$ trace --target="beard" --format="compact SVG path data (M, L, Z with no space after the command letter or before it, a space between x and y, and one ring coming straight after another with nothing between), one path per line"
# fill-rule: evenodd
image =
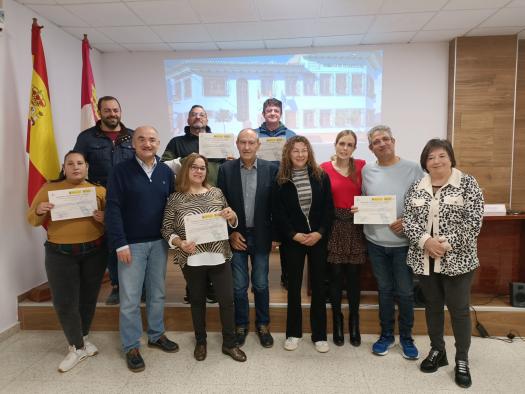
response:
M110 118L102 118L101 121L107 129L114 130L120 125L120 118L117 118L114 117Z

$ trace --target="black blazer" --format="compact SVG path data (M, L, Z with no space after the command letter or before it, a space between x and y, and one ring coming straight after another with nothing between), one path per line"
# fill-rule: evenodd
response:
M281 185L275 184L273 194L273 205L274 229L280 233L282 241L287 243L294 242L293 237L298 233L320 232L324 240L328 238L331 228L334 212L334 208L329 177L323 171L321 180L314 179L309 168L309 175L312 192L312 201L309 213L308 220L305 216L300 206L296 187L293 182L289 180Z
M272 239L278 239L272 235L272 189L275 181L278 168L276 164L262 159L257 159L257 184L255 200L254 221L255 247L257 253L266 253L270 251ZM240 169L240 159L227 161L220 166L217 181L217 185L222 191L230 207L236 212L239 223L237 228L229 231L237 231L246 237L246 221L244 209L244 203Z

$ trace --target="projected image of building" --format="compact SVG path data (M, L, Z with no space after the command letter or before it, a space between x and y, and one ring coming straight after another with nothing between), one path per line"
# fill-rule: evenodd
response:
M209 125L214 132L236 132L247 127L257 128L263 120L261 113L263 102L271 96L283 101L283 124L300 134L306 135L314 142L333 142L333 136L342 129L351 128L358 132L363 131L381 121L382 57L382 51L361 51L356 52L308 54L285 56L257 56L253 57L176 60L165 60L168 101L173 135L183 134L189 108L194 104L202 104L208 112Z

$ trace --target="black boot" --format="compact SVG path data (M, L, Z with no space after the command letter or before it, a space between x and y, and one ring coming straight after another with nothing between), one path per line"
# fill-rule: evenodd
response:
M343 315L342 313L337 311L333 311L333 341L335 345L339 346L343 346L344 342L343 320Z
M352 312L350 313L349 322L350 342L353 346L357 347L361 345L361 338L359 326L359 313L358 311L356 312Z

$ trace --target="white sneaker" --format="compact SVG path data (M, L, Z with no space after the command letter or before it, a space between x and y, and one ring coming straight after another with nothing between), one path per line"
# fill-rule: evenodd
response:
M83 339L85 351L88 357L94 356L98 354L98 349L94 344L89 341L88 340L88 336L84 336Z
M284 348L289 351L291 351L296 350L301 339L302 338L292 337L287 337L284 344Z
M61 372L66 372L73 368L79 363L87 358L88 356L85 350L85 348L77 349L73 346L69 346L69 352L64 359L59 365L58 370Z
M315 347L317 351L321 353L325 353L329 351L329 346L327 341L316 341L318 342L314 342Z

